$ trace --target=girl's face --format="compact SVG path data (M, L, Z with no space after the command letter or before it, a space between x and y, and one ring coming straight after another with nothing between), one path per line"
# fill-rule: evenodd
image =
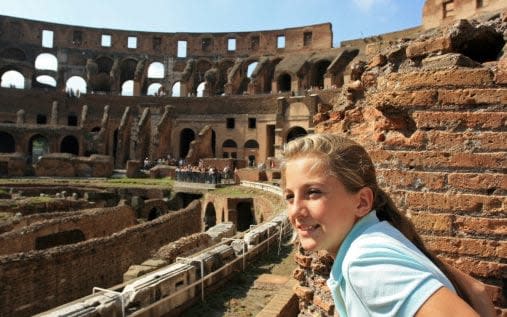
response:
M328 251L331 255L335 256L342 242L357 220L364 215L360 193L351 193L346 190L342 182L327 173L320 168L315 168L319 158L315 156L307 156L290 160L286 163L285 176L285 185L284 195L288 205L288 217L299 236L302 247L308 250L316 250L323 249Z

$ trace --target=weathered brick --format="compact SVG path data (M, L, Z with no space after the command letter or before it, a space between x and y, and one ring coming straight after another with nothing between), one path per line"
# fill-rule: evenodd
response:
M441 36L443 37L432 38L427 40L415 42L409 45L406 49L406 54L408 58L414 58L428 55L428 54L437 52L441 53L445 53L452 52L453 48L452 44L452 40L450 36Z
M435 104L438 97L437 90L405 91L400 91L392 89L396 91L379 92L371 96L369 100L373 106L380 110L384 110L404 108L411 108L415 106L422 106L429 107Z
M425 133L421 131L417 131L408 137L406 137L402 132L392 131L386 134L387 135L383 143L384 147L392 149L417 150L425 150L426 144Z
M314 297L313 303L321 309L328 315L333 315L334 311L334 303L332 299L333 298L322 298L321 296L317 295Z
M493 86L493 74L489 69L483 68L479 69L459 69L436 71L425 71L405 73L394 73L378 78L378 83L377 87L379 90L392 91L410 90L415 89L444 87L448 88L452 87L459 88L476 87L476 88Z
M311 288L298 285L295 285L293 288L294 293L301 299L305 301L311 301L313 297L314 292Z
M294 256L295 262L299 265L304 268L309 268L311 267L312 259L310 256L306 256L301 254L302 253L295 253Z
M445 180L446 174L441 172L423 172L403 171L392 169L377 169L377 179L382 188L387 188L387 187L399 189L422 190L426 189L433 190L442 190L445 185Z
M501 241L482 239L448 237L424 235L423 238L426 246L431 250L437 253L445 253L459 255L465 255L474 257L479 256L484 258L489 257L505 258L507 255L507 241Z
M498 263L480 260L473 259L464 257L460 257L456 259L451 259L444 257L440 257L446 262L451 264L460 270L466 273L477 277L486 278L501 278L504 273L507 269L507 264Z
M454 216L450 214L440 214L418 213L411 213L410 218L411 221L415 226L419 232L434 233L442 234L447 235L452 235L452 228Z
M503 190L507 190L507 174L500 174L486 173L482 174L472 173L452 173L448 175L448 182L449 186L457 189L461 189L481 191L499 189Z
M418 129L445 129L449 130L456 129L476 129L480 130L491 129L499 129L507 127L507 112L462 112L424 111L416 111L411 115Z
M495 82L498 84L507 84L507 56L499 60L495 74Z
M489 104L496 105L503 104L507 104L507 89L503 88L498 88L494 89L469 89L447 90L438 90L438 103L445 105L466 105Z
M301 268L296 268L293 272L292 274L293 278L299 281L303 281L306 277L304 270L300 269Z
M507 156L503 153L449 153L433 151L393 151L372 149L369 153L372 159L375 163L380 164L380 167L420 169L427 171L435 168L439 169L446 168L475 168L486 169L503 171L503 167L507 166Z
M406 198L406 203L411 209L424 211L431 210L435 211L452 212L482 213L491 214L502 214L505 210L504 208L507 204L507 197L500 196L480 195L439 193L423 192L408 192Z
M454 223L455 228L456 232L472 236L476 235L481 236L485 236L492 237L496 236L501 237L505 237L507 230L507 218L485 218L462 216L456 216Z
M466 151L475 152L480 152L507 151L507 133L501 132L457 132L457 133L442 131L426 131L423 138L427 142L426 150L437 150L449 152L462 152Z

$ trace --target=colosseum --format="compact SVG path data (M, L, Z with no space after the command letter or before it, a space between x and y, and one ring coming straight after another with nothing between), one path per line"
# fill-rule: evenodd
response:
M291 237L280 193L280 152L286 142L303 135L324 132L341 133L366 146L377 168L379 183L408 215L427 245L440 259L484 282L499 316L507 316L507 42L507 4L501 0L425 0L422 26L343 42L334 48L331 23L265 31L214 33L168 33L84 27L0 16L0 282L0 316L177 316L211 290L218 289L233 274ZM295 247L295 267L288 290L280 305L277 312L269 311L270 304L256 316L337 316L329 290L321 286L329 274L332 260L326 253L305 251ZM22 85L6 84L6 73L21 79Z

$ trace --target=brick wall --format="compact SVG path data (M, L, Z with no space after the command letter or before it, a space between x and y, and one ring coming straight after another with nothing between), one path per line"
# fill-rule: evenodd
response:
M498 61L492 61L469 68L460 65L451 49L450 53L437 56L440 64L424 68L425 62L404 67L410 60L401 61L400 71L392 71L387 64L367 70L362 77L363 95L351 102L349 110L334 110L329 114L330 120L320 123L315 130L342 133L356 140L368 149L376 166L380 185L390 194L400 210L406 212L430 249L446 262L486 283L490 295L502 316L507 316L506 286L507 256L507 142L507 81L504 76L507 63L507 53ZM301 316L312 316L318 312L328 317L334 315L334 306L328 290L324 285L332 260L325 252L314 253L301 250L295 257L299 267L293 275L301 282L294 290L300 299ZM439 51L429 44L421 56L430 56Z
M122 282L122 274L134 263L140 263L146 259L162 245L199 231L200 227L200 202L196 201L183 210L165 215L150 222L126 229L111 236L89 240L77 244L57 247L46 250L0 257L0 316L28 316L89 294L94 286L106 288Z

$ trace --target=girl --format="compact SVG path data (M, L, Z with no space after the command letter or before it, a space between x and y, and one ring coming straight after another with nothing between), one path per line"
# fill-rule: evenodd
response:
M398 211L389 197L378 187L373 163L364 148L350 140L333 134L313 134L289 142L284 150L284 156L282 185L288 206L289 219L296 230L303 248L309 250L326 249L335 259L328 283L336 308L341 317L352 316L478 316L471 305L484 316L495 316L494 309L485 292L484 285L463 273L447 267L427 250L408 219Z

